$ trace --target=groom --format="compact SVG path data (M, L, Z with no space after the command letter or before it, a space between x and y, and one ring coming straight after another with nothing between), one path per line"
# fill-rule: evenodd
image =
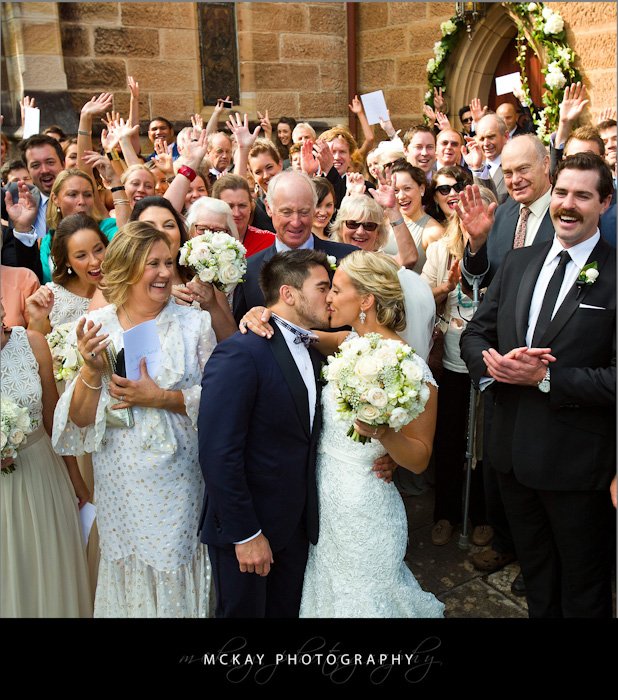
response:
M208 545L217 597L216 617L298 617L309 542L318 542L318 512L315 473L315 455L321 422L319 374L322 356L308 347L313 334L304 329L329 327L326 299L330 289L329 266L324 252L304 249L278 253L264 264L259 281L267 306L272 312L274 334L270 340L254 334L235 334L217 345L206 365L204 374L198 423L200 461L205 483L205 499L200 523L201 541Z

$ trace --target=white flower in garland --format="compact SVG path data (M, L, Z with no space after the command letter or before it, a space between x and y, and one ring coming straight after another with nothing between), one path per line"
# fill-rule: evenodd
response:
M434 43L434 47L433 48L435 57L437 62L440 62L445 57L446 53L445 47L443 45L440 41Z
M558 63L557 62L553 62L548 65L545 81L547 85L550 89L562 88L566 83L566 79Z
M559 34L563 31L564 27L564 22L560 15L556 13L552 13L550 17L546 21L543 30L546 35L550 35Z
M538 9L538 5L536 3L532 2L533 3L529 3L527 8L529 12L533 12L537 10Z
M436 67L436 62L434 58L430 58L427 64L427 72L429 73L433 73Z
M430 90L428 90L425 94L425 102L427 102L432 98L433 94L434 93Z
M556 51L556 55L558 60L563 62L566 68L568 68L573 58L573 53L570 48L566 47L559 47Z
M453 33L457 30L457 26L452 20L448 20L448 21L441 23L440 28L443 36L447 36Z
M542 15L543 19L548 20L554 13L552 9L548 7L544 7L542 11Z

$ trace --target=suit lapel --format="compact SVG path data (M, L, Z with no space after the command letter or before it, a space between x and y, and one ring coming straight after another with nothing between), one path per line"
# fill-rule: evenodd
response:
M568 292L562 303L556 312L539 343L542 348L549 345L559 333L583 300L591 285L586 285L581 289L574 283ZM603 267L609 251L609 247L603 246L601 238L587 259L586 264L597 261L599 271Z
M323 356L315 350L311 349L309 351L313 367L316 384L316 407L312 429L312 434L316 434L321 428L321 393L323 384L323 380L321 378L321 372L323 360Z
M274 332L269 345L282 372L290 390L300 422L307 437L310 437L310 419L307 389L296 364L290 352L284 337L275 323L272 323Z
M522 275L518 290L516 301L515 313L517 337L519 345L521 347L526 346L526 337L530 307L535 286L541 269L551 246L551 242L541 248L535 258L529 262Z

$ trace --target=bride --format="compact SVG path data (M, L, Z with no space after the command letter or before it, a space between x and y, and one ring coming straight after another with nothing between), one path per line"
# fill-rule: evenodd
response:
M376 458L388 453L400 466L419 474L425 469L430 458L436 418L437 390L429 369L421 359L416 359L424 367L424 381L430 386L430 397L422 414L398 432L386 426L374 427L358 421L354 424L359 433L371 438L366 444L355 442L346 436L348 424L338 420L334 387L327 385L322 392L323 428L319 443L316 468L319 506L319 539L317 545L311 545L305 574L300 616L335 618L442 618L444 606L430 593L424 592L404 562L408 528L404 505L394 484L375 477L372 466ZM397 264L386 254L358 251L347 256L339 263L328 298L332 327L353 326L357 334L378 333L388 339L400 340L406 326L406 306ZM324 355L332 354L349 335L346 331L338 333L317 332L319 339L317 347ZM255 312L252 316L252 331L258 326Z

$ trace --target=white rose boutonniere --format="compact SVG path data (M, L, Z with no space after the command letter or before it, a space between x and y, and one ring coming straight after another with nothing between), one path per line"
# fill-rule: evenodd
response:
M580 291L585 286L591 285L595 283L599 276L598 265L596 261L593 261L582 268L576 280L576 284Z
M327 261L330 268L334 271L336 271L337 267L337 261L334 255L327 255Z

